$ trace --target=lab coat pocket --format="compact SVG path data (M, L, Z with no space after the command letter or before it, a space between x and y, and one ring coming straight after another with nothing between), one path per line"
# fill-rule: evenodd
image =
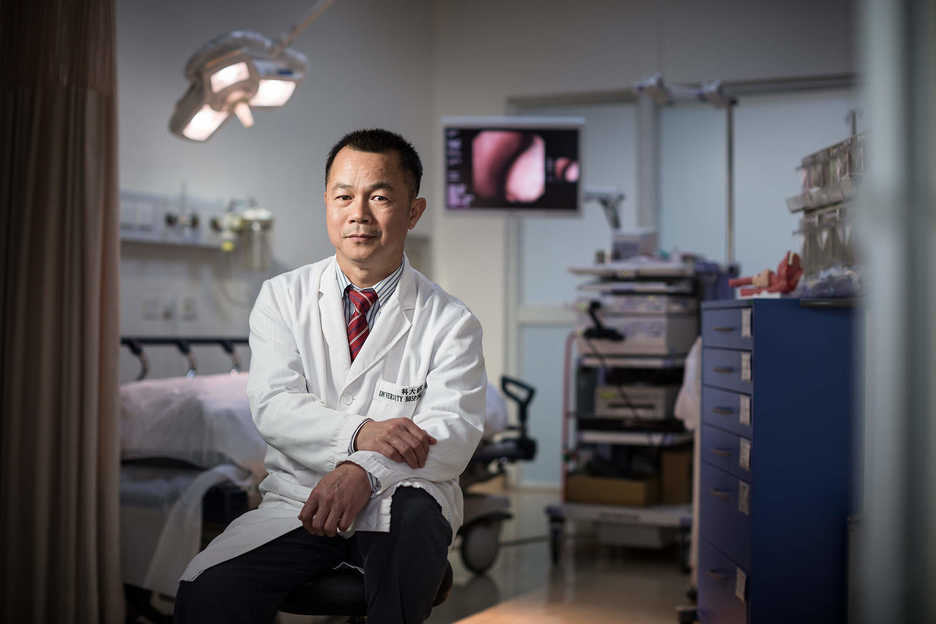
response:
M424 394L426 389L425 383L403 385L381 379L376 386L374 399L371 404L368 416L376 420L384 420L401 417L411 417L418 403Z

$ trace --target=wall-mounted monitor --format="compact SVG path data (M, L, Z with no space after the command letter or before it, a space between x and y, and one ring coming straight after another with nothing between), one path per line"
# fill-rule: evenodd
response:
M578 215L582 202L581 134L585 119L570 117L443 117L445 189L446 209L462 213L497 211L509 211L517 214L562 215Z

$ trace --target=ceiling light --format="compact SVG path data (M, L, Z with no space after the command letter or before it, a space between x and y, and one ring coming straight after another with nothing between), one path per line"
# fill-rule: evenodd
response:
M263 107L282 106L291 96L295 88L297 83L289 81L272 79L260 80L258 89L256 94L249 102L250 106Z
M195 141L204 141L214 133L224 122L229 117L228 113L216 111L206 104L191 118L188 124L184 127L183 132L185 137Z
M213 92L218 92L231 85L249 79L250 73L246 62L239 62L224 67L211 74L210 79L211 88Z
M233 113L245 127L252 127L254 119L250 107L279 107L285 105L305 76L308 61L303 54L287 47L293 39L332 4L335 0L320 0L304 20L276 42L258 33L250 31L234 31L215 38L193 54L186 65L184 74L190 82L188 90L177 102L169 123L170 131L178 136L195 141L204 141L210 138Z
M253 126L253 117L249 106L244 101L238 101L234 107L234 112L237 117L244 127L248 128Z

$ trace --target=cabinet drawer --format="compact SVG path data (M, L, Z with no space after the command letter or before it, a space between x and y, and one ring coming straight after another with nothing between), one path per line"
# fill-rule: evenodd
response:
M742 569L703 538L699 544L698 595L698 614L701 624L747 624L747 607L746 603L750 579L746 570ZM739 593L745 597L745 602L738 598Z
M702 386L702 422L733 432L751 439L752 435L752 401L750 396L709 386Z
M703 369L703 384L750 394L753 390L753 372L752 352L710 348L704 348L702 361Z
M751 467L752 450L751 440L716 428L705 424L701 430L701 458L711 464L749 482L752 480Z
M741 349L751 349L753 344L753 309L749 307L705 310L702 316L702 330L703 344L708 347L723 347Z
M700 512L700 535L711 542L745 569L750 569L750 519L751 488L749 483L708 463L703 459L701 466Z

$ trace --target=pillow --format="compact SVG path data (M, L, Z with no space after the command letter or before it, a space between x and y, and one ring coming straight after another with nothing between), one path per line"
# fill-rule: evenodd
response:
M121 385L120 391L122 459L171 458L207 468L226 463L233 463L250 471L256 476L262 476L266 444L253 423L246 393L247 373L227 374L137 381Z

